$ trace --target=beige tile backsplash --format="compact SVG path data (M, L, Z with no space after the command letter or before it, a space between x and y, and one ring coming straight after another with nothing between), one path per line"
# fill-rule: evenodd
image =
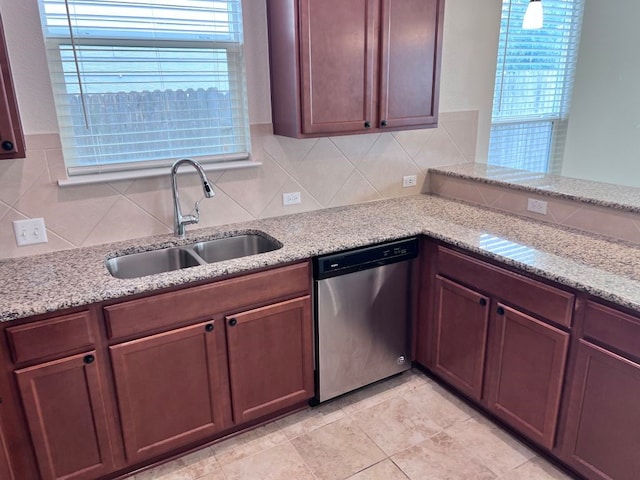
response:
M623 211L576 201L539 195L530 192L512 189L439 174L431 174L429 188L431 193L521 215L538 220L565 226L634 243L640 243L640 215L636 213ZM548 202L546 215L537 214L527 210L527 202L529 198L541 199Z
M440 127L434 129L298 140L272 135L270 125L252 125L253 155L264 164L258 168L213 172L208 175L214 184L215 198L201 201L201 226L210 226L313 210L322 208L419 193L429 167L474 161L478 119L478 111L440 113ZM0 259L21 256L172 232L172 204L169 177L164 177L82 186L58 187L56 181L65 175L59 136L53 134L31 134L26 137L28 158L0 161ZM14 238L12 220L43 217L47 226L49 243L17 248ZM184 209L203 196L195 174L179 176ZM282 193L300 190L302 197L301 205L283 207ZM402 175L418 175L417 187L402 188Z

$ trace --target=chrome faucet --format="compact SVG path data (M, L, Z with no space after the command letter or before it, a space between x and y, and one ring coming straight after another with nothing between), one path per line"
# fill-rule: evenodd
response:
M197 224L199 221L199 200L195 205L195 214L183 215L181 210L178 191L177 180L177 172L179 167L184 164L190 164L196 169L202 181L204 194L206 198L212 198L215 194L213 191L202 167L198 162L190 159L180 159L175 162L171 169L172 189L174 209L174 233L181 237L185 237L185 226L189 224Z

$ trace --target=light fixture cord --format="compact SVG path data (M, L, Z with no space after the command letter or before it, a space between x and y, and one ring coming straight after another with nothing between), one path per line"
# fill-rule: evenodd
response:
M89 129L89 124L86 104L83 85L81 76L77 51L73 29L71 25L71 18L69 5L68 0L64 0L69 30L72 49L73 53L76 72L79 88L82 109L86 128Z

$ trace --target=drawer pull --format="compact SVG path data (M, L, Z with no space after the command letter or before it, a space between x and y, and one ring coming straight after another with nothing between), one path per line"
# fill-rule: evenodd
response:
M214 324L212 323L210 323L205 326L206 333L207 332L212 332L214 329Z
M479 304L482 306L486 306L487 304L487 300L484 298L482 298L479 300Z
M505 311L503 307L497 307L497 311L496 309L498 315L504 315Z
M228 321L229 326L231 326L232 327L237 325L237 319L233 318L232 318Z
M94 362L95 360L95 359L94 355L89 354L89 355L84 356L83 360L85 364L90 364Z

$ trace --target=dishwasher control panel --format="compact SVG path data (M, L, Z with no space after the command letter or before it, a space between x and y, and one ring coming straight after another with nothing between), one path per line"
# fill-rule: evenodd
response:
M397 262L416 258L418 254L418 240L415 236L407 239L361 248L318 257L314 259L314 277L317 279L329 278L335 276Z

